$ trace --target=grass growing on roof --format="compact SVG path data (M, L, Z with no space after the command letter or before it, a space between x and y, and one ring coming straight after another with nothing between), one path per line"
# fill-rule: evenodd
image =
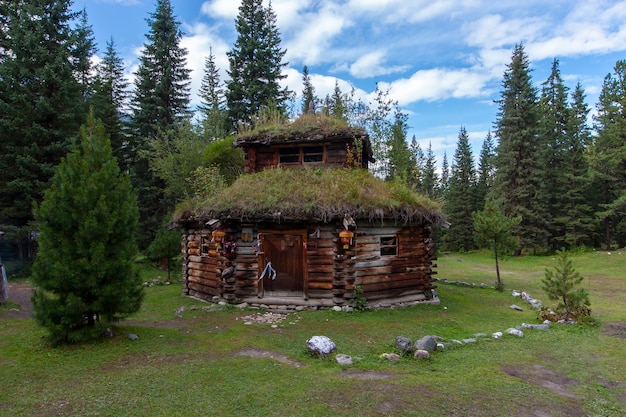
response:
M412 191L403 184L396 182L386 182L374 176L364 169L318 168L284 169L277 168L239 177L231 186L211 196L194 208L196 218L203 218L229 216L236 218L293 219L312 219L326 221L349 214L354 218L369 219L393 218L402 222L428 220L436 223L441 220L440 206L428 198Z

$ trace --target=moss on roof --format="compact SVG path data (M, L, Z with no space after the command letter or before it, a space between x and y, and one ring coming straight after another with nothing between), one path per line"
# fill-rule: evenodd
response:
M404 223L421 222L440 224L443 218L438 204L426 197L415 193L402 184L386 182L372 175L369 171L361 169L329 168L312 168L282 169L278 168L241 176L231 185L202 202L193 204L189 202L178 209L174 217L175 222L196 221L204 221L214 218L232 218L248 221L270 220L277 221L317 221L328 222L343 218L347 214L356 219L380 220L391 219Z

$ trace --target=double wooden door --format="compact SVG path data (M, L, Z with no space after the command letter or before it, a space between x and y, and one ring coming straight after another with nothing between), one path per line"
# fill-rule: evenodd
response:
M264 255L265 267L269 262L276 274L270 274L269 267L263 279L263 287L267 292L274 293L274 295L302 295L304 287L305 265L305 240L306 234L286 233L263 233L262 244L260 248Z

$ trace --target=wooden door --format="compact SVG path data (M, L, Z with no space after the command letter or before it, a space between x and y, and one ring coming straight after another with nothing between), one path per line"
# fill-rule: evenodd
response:
M264 233L262 243L262 252L264 252L265 262L270 263L272 267L276 272L275 278L265 275L263 285L266 291L286 294L275 294L278 295L301 295L303 290L304 272L304 263L303 236L295 234L278 234Z

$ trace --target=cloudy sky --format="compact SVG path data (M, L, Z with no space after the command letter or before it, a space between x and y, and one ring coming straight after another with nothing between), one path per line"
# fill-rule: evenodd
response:
M548 77L553 59L559 59L562 77L571 90L579 81L585 89L590 107L595 106L604 77L613 70L616 61L626 59L626 1L579 0L351 0L272 0L288 64L286 71L288 87L299 94L302 90L301 73L304 65L308 66L317 95L322 98L332 92L336 79L345 93L354 87L360 97L368 101L377 84L397 100L409 117L409 138L415 136L425 150L430 142L439 160L445 151L451 163L461 125L467 129L475 158L488 131L493 128L497 107L492 101L499 98L503 73L516 43L523 43L531 62L533 81L538 88ZM211 48L225 80L228 64L226 52L231 49L237 34L234 23L240 2L236 0L171 0L171 4L185 34L182 44L188 51L188 65L192 72L192 101L196 102L205 58ZM75 0L75 9L86 8L100 51L104 51L107 39L112 38L126 63L129 80L136 68L138 55L148 29L146 19L155 9L156 0Z

